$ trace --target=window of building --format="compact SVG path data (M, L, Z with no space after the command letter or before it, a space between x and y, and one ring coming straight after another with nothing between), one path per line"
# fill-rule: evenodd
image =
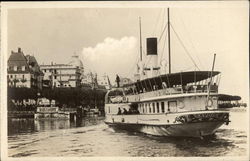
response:
M153 101L152 106L153 109L152 112L155 113L155 103Z
M161 105L162 113L165 113L165 109L164 102L161 102Z
M22 79L24 79L24 75L22 75Z
M151 113L151 103L149 103L149 113Z
M57 79L57 76L54 76L54 79Z
M10 78L13 78L12 74L11 76L10 74Z
M25 71L25 66L22 66L22 71Z
M46 72L46 69L44 69L44 72Z

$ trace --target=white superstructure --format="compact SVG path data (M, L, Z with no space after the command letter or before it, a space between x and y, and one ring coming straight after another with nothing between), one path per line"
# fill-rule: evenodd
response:
M157 50L157 38L153 37L147 39L147 54L144 62L142 59L142 51L141 54L141 58L135 76L135 82L122 86L122 88L113 88L106 94L105 101L105 123L116 129L123 129L133 131L141 132L153 135L166 136L178 136L201 137L214 134L217 129L224 123L229 124L229 113L218 109L218 97L219 99L218 89L219 79L214 79L221 73L213 70L214 68L215 57L214 55L213 67L211 71L191 71L175 73L171 73L170 39L170 24L168 21L168 32L169 74L160 74L160 67L157 63L158 61Z

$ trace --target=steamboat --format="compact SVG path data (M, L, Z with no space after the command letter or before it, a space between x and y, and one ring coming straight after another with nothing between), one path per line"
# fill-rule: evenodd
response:
M146 38L147 50L146 60L147 64L143 64L142 56L141 33L141 20L140 23L140 60L141 62L135 76L136 80L132 83L119 87L119 81L117 81L117 87L110 89L105 96L105 123L115 129L120 129L145 133L147 134L159 136L174 136L197 137L201 137L214 134L221 125L229 123L229 112L218 110L218 99L219 95L218 90L220 75L220 71L214 71L215 55L213 61L212 70L208 71L191 71L171 73L170 32L169 9L168 10L168 54L169 72L164 74L160 74L159 69L157 53L157 43L158 41L156 37Z

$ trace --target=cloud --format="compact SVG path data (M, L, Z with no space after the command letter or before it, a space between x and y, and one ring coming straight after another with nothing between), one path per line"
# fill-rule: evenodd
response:
M138 49L137 40L136 38L131 36L132 37L123 37L120 39L116 39L109 37L105 38L103 42L98 43L95 47L89 47L83 48L82 53L84 65L86 70L91 70L89 71L95 72L100 76L101 76L105 73L109 76L113 83L116 74L120 75L121 76L133 76L134 69L132 68L135 68L135 64L138 58L139 53Z

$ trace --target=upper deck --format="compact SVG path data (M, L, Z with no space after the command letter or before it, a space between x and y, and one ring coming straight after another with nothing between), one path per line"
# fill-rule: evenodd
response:
M180 95L185 96L189 96L190 94L195 95L195 94L200 95L208 94L208 90L211 94L218 93L218 87L219 81L218 76L215 80L215 77L221 72L213 72L211 78L211 72L207 71L192 71L190 72L185 72L168 74L142 80L136 82L111 91L111 93L108 92L106 98L106 103L134 102L139 102L143 101L150 100L150 98L154 98L164 96L170 96L177 97Z
M146 101L152 99L159 98L159 99L163 97L161 96L166 96L166 98L177 97L181 96L182 97L186 96L203 95L208 93L208 86L206 85L188 85L190 86L177 87L162 89L148 92L136 94L130 94L126 95L125 93L125 97L128 99L125 101L130 102L135 102ZM218 92L218 86L216 85L211 85L210 88L210 94L217 94Z

